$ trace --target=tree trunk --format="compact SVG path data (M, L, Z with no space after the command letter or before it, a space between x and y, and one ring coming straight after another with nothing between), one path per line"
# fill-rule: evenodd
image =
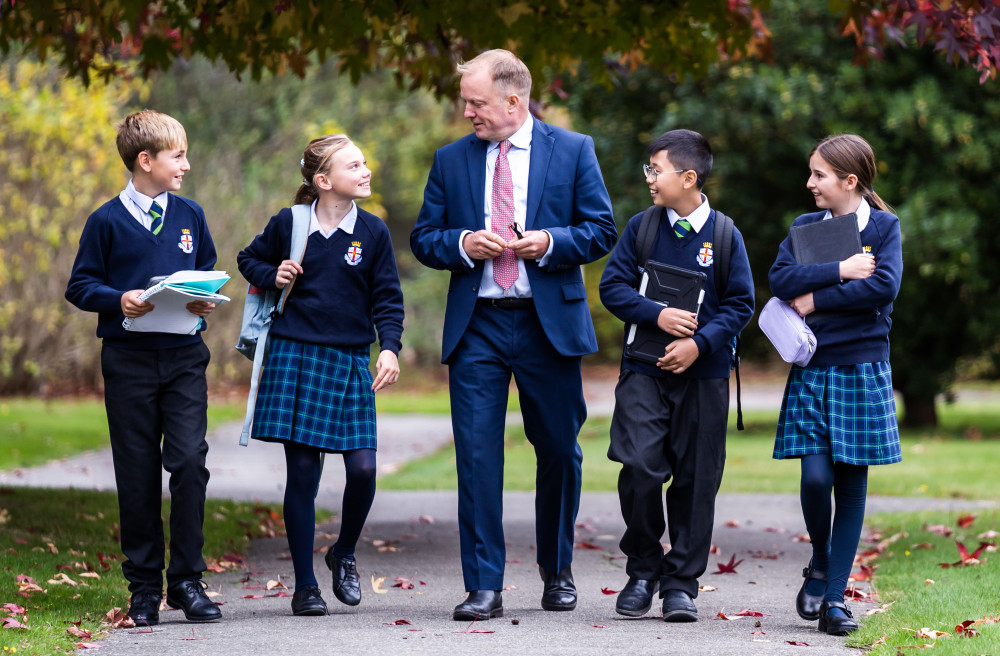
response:
M908 393L902 390L901 394L905 412L901 424L905 428L920 428L937 427L938 419L934 402L935 398L933 394L919 393Z

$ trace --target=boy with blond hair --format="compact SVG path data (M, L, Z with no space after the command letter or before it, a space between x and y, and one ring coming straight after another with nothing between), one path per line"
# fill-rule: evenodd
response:
M103 340L101 358L109 431L119 500L123 569L131 595L128 615L139 625L156 625L162 592L165 551L161 504L161 468L170 472L170 562L166 572L168 606L182 609L187 620L198 622L219 620L221 613L205 594L201 580L206 565L202 557L204 504L209 473L206 467L207 390L206 369L210 355L199 332L190 335L158 332L129 332L123 326L124 319L142 316L153 310L153 304L138 299L151 278L185 270L211 270L216 262L216 253L201 206L176 194L188 169L186 134L181 124L170 116L146 109L128 116L118 125L117 148L132 177L125 189L90 215L84 227L65 298L81 310L98 313L97 336ZM200 317L208 316L215 304L199 301L188 304L187 309Z

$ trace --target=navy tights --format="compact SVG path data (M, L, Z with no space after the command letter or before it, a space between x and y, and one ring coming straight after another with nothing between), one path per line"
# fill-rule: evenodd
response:
M801 457L801 478L800 497L805 521L813 548L813 569L827 573L827 582L810 580L806 589L811 595L823 595L827 602L843 602L844 594L862 532L867 488L867 466L857 466L833 461L829 454L814 454ZM836 513L831 506L831 490L835 501Z
M284 499L284 520L297 586L317 585L313 564L313 554L315 530L315 501L322 472L321 452L312 447L291 443L285 443L287 481ZM342 558L352 556L373 501L375 491L376 455L375 449L359 449L343 453L346 473L341 529L338 540L332 548L335 555Z

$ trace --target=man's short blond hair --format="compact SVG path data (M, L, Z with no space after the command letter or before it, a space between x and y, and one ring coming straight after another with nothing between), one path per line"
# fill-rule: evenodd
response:
M187 145L186 133L180 122L168 115L147 109L129 115L116 125L117 135L116 144L120 155L126 167L133 172L139 153L147 152L154 157L161 151L182 147L186 149Z
M483 52L469 61L458 64L457 69L458 73L463 75L481 66L486 68L493 82L494 88L505 97L514 94L519 95L526 104L530 97L532 82L530 71L520 58L510 51L499 49L494 49Z

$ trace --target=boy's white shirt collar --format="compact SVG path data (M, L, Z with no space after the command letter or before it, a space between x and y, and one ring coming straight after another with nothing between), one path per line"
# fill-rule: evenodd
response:
M527 118L520 128L508 138L514 148L526 149L530 148L533 126L533 117L529 114ZM491 141L486 152L499 148L500 141Z
M695 233L699 232L705 224L710 216L711 210L707 197L702 192L701 196L702 202L689 216L682 217L672 208L667 207L667 215L672 228L679 219L685 219L690 223Z
M869 222L871 214L871 208L866 199L862 197L857 209L853 211L857 216L857 220L859 232L863 231ZM832 218L832 213L828 208L822 220Z
M166 211L167 201L170 192L164 192L154 198L149 197L137 190L134 185L133 179L130 179L123 193L144 212L148 214L153 202L157 202L164 211Z
M356 203L352 201L351 208L334 230L328 232L323 230L319 223L316 211L318 199L312 202L310 213L310 218L309 235L318 231L326 238L329 239L336 230L342 230L347 234L353 234L358 214L358 209Z

